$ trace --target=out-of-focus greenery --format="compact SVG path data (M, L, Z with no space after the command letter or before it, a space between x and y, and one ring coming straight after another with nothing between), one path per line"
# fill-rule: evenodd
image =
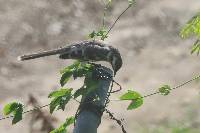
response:
M130 110L135 109L139 107L143 104L143 99L141 95L142 94L140 94L137 92L132 90L128 90L128 92L124 94L120 97L120 100L130 100L131 102L127 108L127 110Z
M200 12L198 13L194 16L185 24L181 30L180 35L182 38L187 38L194 35L195 36L200 37Z
M191 54L196 53L198 56L200 52L200 40L199 42L200 36L200 12L198 13L189 20L183 27L180 32L180 36L183 38L190 38L188 37L193 36L197 37L197 41L193 44L191 51Z

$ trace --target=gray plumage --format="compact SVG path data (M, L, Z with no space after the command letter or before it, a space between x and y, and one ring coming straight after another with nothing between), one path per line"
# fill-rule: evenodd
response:
M84 41L80 42L74 43L71 45L60 48L52 50L35 53L33 54L23 55L19 57L19 60L23 61L47 56L59 54L59 58L62 59L76 59L84 61L94 61L92 62L99 61L106 61L110 63L111 64L115 74L121 67L122 65L122 59L120 54L118 50L115 48L111 46L108 46L98 41Z

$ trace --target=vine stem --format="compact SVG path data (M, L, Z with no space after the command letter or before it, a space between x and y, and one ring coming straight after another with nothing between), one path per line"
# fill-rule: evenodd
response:
M171 90L173 90L181 87L194 81L195 80L199 79L200 77L200 75L197 76L183 83L172 88ZM36 107L30 110L23 112L23 114L24 114L37 110L41 109L50 105L51 104L47 104L39 107ZM135 100L148 97L161 93L158 91L156 91L156 92L145 95L136 99L132 99ZM6 119L14 117L15 116L11 115L6 117L0 118L0 121ZM124 100L112 99L114 100L109 100L112 101L122 101ZM80 103L80 102L73 98L76 102Z
M46 107L50 105L51 104L47 104L42 106L36 107L34 108L23 112L22 114L24 114L38 110L39 110ZM0 118L0 120L2 120L14 117L15 116L11 115L6 117Z
M23 112L22 114L24 114L38 110L42 109L43 108L47 107L51 104L50 103L42 106L34 107L34 108ZM8 119L14 117L14 115L9 115L11 116L8 116L0 118L0 121L6 119ZM72 97L72 99L79 103L80 103L78 100Z
M118 125L120 125L121 128L123 133L127 133L127 131L125 129L123 123L122 125L122 120L120 120L113 116L115 115L112 113L107 109L105 109L106 112L112 120L116 121Z
M196 76L193 78L187 81L172 88L169 90L174 90L183 86L190 83L195 80L199 79L200 77L200 75L199 75L197 76ZM142 97L139 98L144 98L152 96L160 93L161 92L157 91L156 92L146 95Z
M199 75L197 76L196 76L190 80L187 81L171 89L176 89L181 87L191 82L200 78L200 75Z
M174 90L181 87L186 85L187 84L191 83L191 82L196 80L200 78L200 75L196 76L193 78L187 81L182 83L183 84L180 84L170 89L170 90ZM161 93L158 91L156 91L156 92L145 95L141 97L139 97L135 99L132 100L136 100L148 97ZM112 99L114 100L109 100L112 101L123 101L125 100Z
M106 37L113 28L120 18L131 6L129 5L117 18L114 22L110 27L106 35Z

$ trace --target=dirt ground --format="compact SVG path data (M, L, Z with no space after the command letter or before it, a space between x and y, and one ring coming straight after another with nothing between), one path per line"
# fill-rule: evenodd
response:
M101 25L101 20L103 5L101 0L25 0L0 0L0 110L5 103L15 100L18 100L24 103L28 102L29 94L35 95L41 105L49 103L48 93L59 87L59 70L70 63L72 60L60 60L55 56L49 57L23 62L17 61L17 56L33 52L51 49L70 44L72 42L86 39L88 34ZM182 40L179 36L179 32L184 23L194 15L200 8L200 0L137 0L135 6L126 12L111 32L109 37L106 41L108 44L118 48L121 53L123 60L123 67L117 74L116 79L123 87L123 91L113 95L111 99L116 99L129 88L137 91L144 95L153 92L162 84L168 84L175 86L199 74L200 65L198 56L190 54L190 48L195 39ZM124 124L128 133L196 133L200 132L200 93L199 81L193 83L173 91L169 95L164 97L159 95L154 96L144 99L144 105L136 110L128 111L126 109L128 102L123 102L111 101L109 108L120 119L125 119ZM12 127L10 119L0 121L0 133L29 133L30 129L30 114L26 114L21 122ZM114 20L127 5L127 0L113 0L113 4L107 17L106 24L111 25ZM99 133L121 133L120 127L105 114L98 130ZM66 107L65 112L59 111L52 115L58 119L52 123L56 127L65 120L65 116L69 116L75 113L77 107L77 103L73 101ZM80 87L82 83L82 78L76 81L70 80L69 86L76 88ZM34 126L35 133L44 133L38 129L42 126L36 123ZM3 117L1 113L0 117Z

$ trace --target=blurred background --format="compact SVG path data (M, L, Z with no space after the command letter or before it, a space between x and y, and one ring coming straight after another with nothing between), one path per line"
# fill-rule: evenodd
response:
M59 81L60 77L59 70L73 61L69 60L60 60L55 56L22 62L17 60L17 56L29 53L56 48L67 45L73 42L87 39L87 35L102 25L103 5L103 0L0 0L0 110L5 103L15 100L21 101L26 104L26 109L30 109L32 105L37 104L42 105L46 104L50 101L47 97L48 93L59 88ZM121 52L124 64L122 68L117 74L115 80L123 86L123 91L112 95L111 99L116 99L128 89L132 89L137 91L144 95L153 92L163 84L167 84L175 86L199 74L200 65L198 56L190 54L190 49L195 39L182 40L179 36L179 32L181 28L200 8L200 0L137 0L135 5L125 13L112 31L106 43L115 47ZM128 133L200 133L200 87L199 82L192 82L192 83L176 90L172 91L170 95L164 96L157 95L144 99L144 105L136 110L128 111L126 109L128 102L123 102L111 101L109 108L115 115L119 119L125 119L123 122ZM48 108L43 109L40 113L36 112L36 116L42 116L41 120L35 119L34 113L24 115L24 119L12 127L10 119L0 121L0 133L45 133L50 129L56 127L65 120L65 116L67 117L73 115L78 106L76 102L71 101L64 112L60 111L55 112L52 116L49 117ZM127 0L113 0L112 7L107 15L106 25L110 26L118 15L127 7ZM102 118L102 122L98 130L99 133L121 133L120 127L105 114ZM83 78L78 80L69 82L68 86L78 89L83 84ZM73 127L69 130L72 131Z

